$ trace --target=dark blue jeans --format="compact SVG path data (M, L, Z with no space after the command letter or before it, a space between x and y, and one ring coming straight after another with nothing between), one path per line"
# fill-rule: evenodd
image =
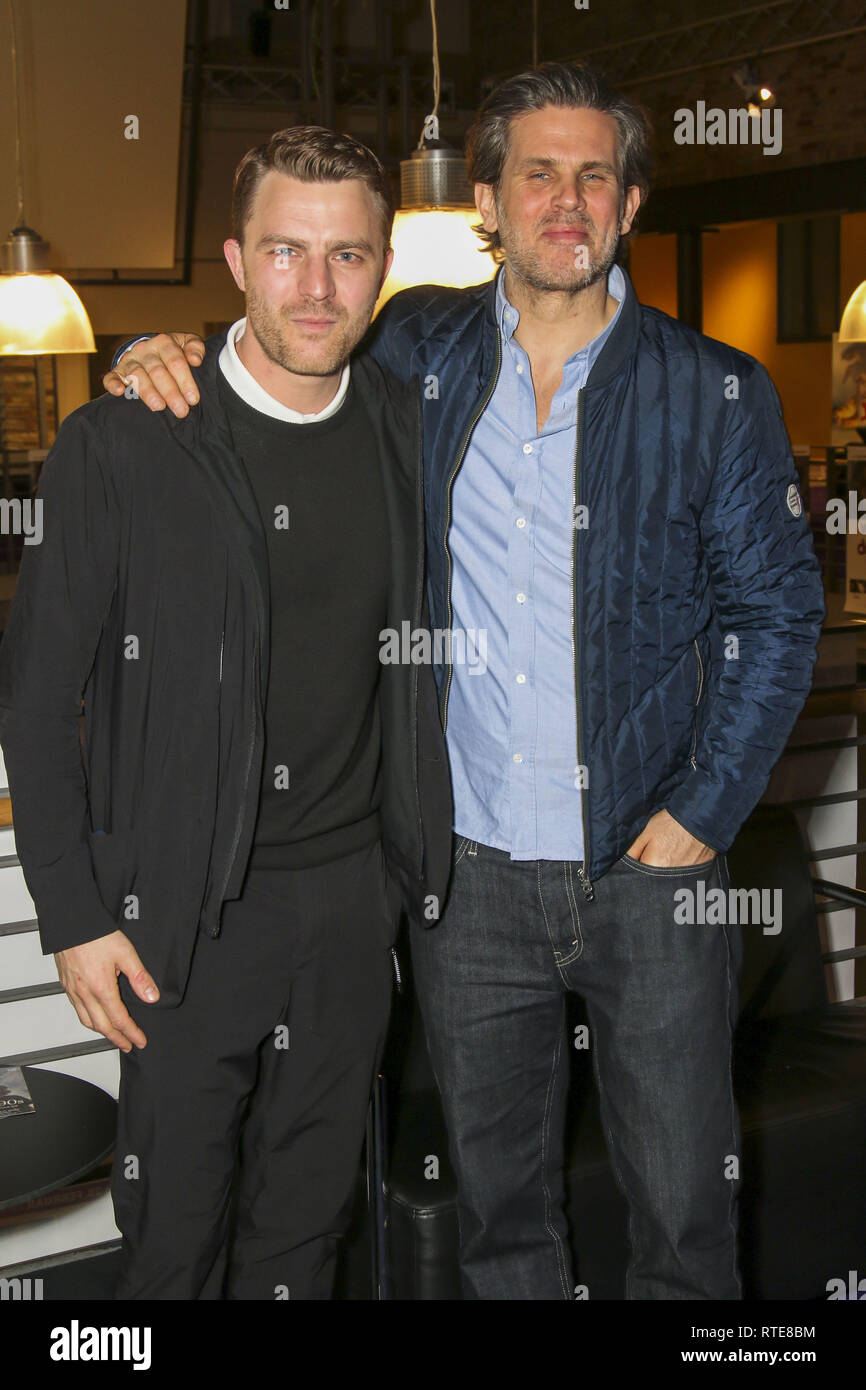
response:
M594 884L594 899L585 901L574 862L516 862L498 850L455 836L452 888L439 924L411 930L414 974L433 1067L443 1102L457 1181L464 1297L483 1299L572 1299L575 1288L564 1213L563 1135L570 1039L564 1035L565 992L575 991L585 998L604 1131L616 1179L628 1202L631 1255L625 1288L628 1299L740 1299L735 1247L737 1178L740 1132L731 1079L731 1039L736 1017L742 943L740 926L680 925L675 919L677 889L729 887L725 858L686 868L651 868L624 857Z

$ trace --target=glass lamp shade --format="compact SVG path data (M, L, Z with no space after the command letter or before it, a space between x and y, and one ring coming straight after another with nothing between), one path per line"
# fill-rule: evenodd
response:
M864 280L850 297L843 313L838 336L840 341L866 341L866 280Z
M497 268L490 255L485 251L471 227L481 220L475 207L463 209L405 210L396 212L392 237L394 256L391 270L377 302L377 312L397 291L416 285L429 283L457 287L479 284L492 278Z
M55 273L0 274L0 355L34 355L95 352L96 348L89 318L79 296L64 278Z

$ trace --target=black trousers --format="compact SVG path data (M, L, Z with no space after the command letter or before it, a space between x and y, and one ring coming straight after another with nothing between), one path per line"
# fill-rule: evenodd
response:
M313 869L249 871L241 899L225 904L219 938L199 932L185 995L179 1007L162 1010L139 1001L121 975L122 1000L147 1037L147 1046L121 1055L118 1133L111 1183L116 1221L124 1239L117 1299L328 1299L332 1295L337 1245L351 1214L364 1136L366 1109L386 1034L393 976L389 947L396 933L396 914L381 846L377 844L339 860Z

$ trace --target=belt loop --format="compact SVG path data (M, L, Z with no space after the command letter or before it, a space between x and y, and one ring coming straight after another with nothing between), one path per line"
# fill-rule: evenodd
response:
M472 840L468 849L467 854L473 857L477 857L478 842Z

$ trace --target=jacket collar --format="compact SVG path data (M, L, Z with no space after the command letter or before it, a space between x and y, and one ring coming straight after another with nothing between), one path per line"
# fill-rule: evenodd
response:
M206 338L206 353L201 365L190 369L200 393L200 404L191 408L187 416L178 419L168 407L162 413L163 423L177 436L182 444L191 449L200 437L213 437L214 432L226 447L232 448L232 438L228 419L219 397L217 374L219 370L218 361L220 352L226 340L227 331Z

